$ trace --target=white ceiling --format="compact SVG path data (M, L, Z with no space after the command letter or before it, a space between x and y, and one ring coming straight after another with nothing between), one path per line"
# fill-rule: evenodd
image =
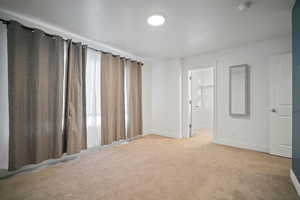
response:
M241 12L236 8L242 0L129 0L12 0L0 0L0 7L17 13L36 18L54 25L60 26L69 31L132 53L141 57L154 58L161 58L180 57L194 55L209 51L230 47L254 41L277 37L291 33L291 10L295 0L254 0L253 6L248 10ZM166 18L166 22L164 26L160 27L152 27L148 26L147 21L148 16L156 13L162 13Z

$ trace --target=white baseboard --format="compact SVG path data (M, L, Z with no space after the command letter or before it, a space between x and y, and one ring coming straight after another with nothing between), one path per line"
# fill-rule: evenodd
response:
M150 129L145 130L143 131L143 135L146 135L153 134L153 131Z
M300 185L298 180L292 169L290 171L290 177L295 188L299 197L300 197Z
M256 145L250 144L234 141L227 139L222 139L214 138L213 141L213 143L223 145L230 146L238 148L251 150L260 152L269 153L269 152L268 148Z
M153 134L163 136L173 138L177 138L175 139L181 138L179 133L169 131L163 130L158 130L153 129L151 130L151 134Z

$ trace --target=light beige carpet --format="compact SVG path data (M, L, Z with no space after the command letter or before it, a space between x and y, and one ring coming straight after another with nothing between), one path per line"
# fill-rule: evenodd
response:
M44 169L33 173L23 174L0 181L0 199L22 199L26 200L37 199L46 200L50 199L65 200L63 199L74 200L80 199L91 200L97 199L102 200L169 200L296 200L297 196L289 178L289 170L291 166L291 160L257 152L211 144L211 137L200 134L191 139L176 140L152 135L133 141L126 145L122 145L83 156L79 159Z

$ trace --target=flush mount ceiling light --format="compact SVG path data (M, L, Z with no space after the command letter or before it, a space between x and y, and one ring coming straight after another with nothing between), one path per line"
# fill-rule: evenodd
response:
M160 26L164 24L165 22L165 17L164 17L161 15L153 15L149 17L148 20L147 19L149 25L154 26Z

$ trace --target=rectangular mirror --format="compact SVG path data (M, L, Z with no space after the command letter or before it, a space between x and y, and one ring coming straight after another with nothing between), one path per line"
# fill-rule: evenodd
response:
M236 66L231 66L229 70L229 78L230 82L229 87L229 112L231 116L245 116L249 115L249 69L248 65L240 65Z

